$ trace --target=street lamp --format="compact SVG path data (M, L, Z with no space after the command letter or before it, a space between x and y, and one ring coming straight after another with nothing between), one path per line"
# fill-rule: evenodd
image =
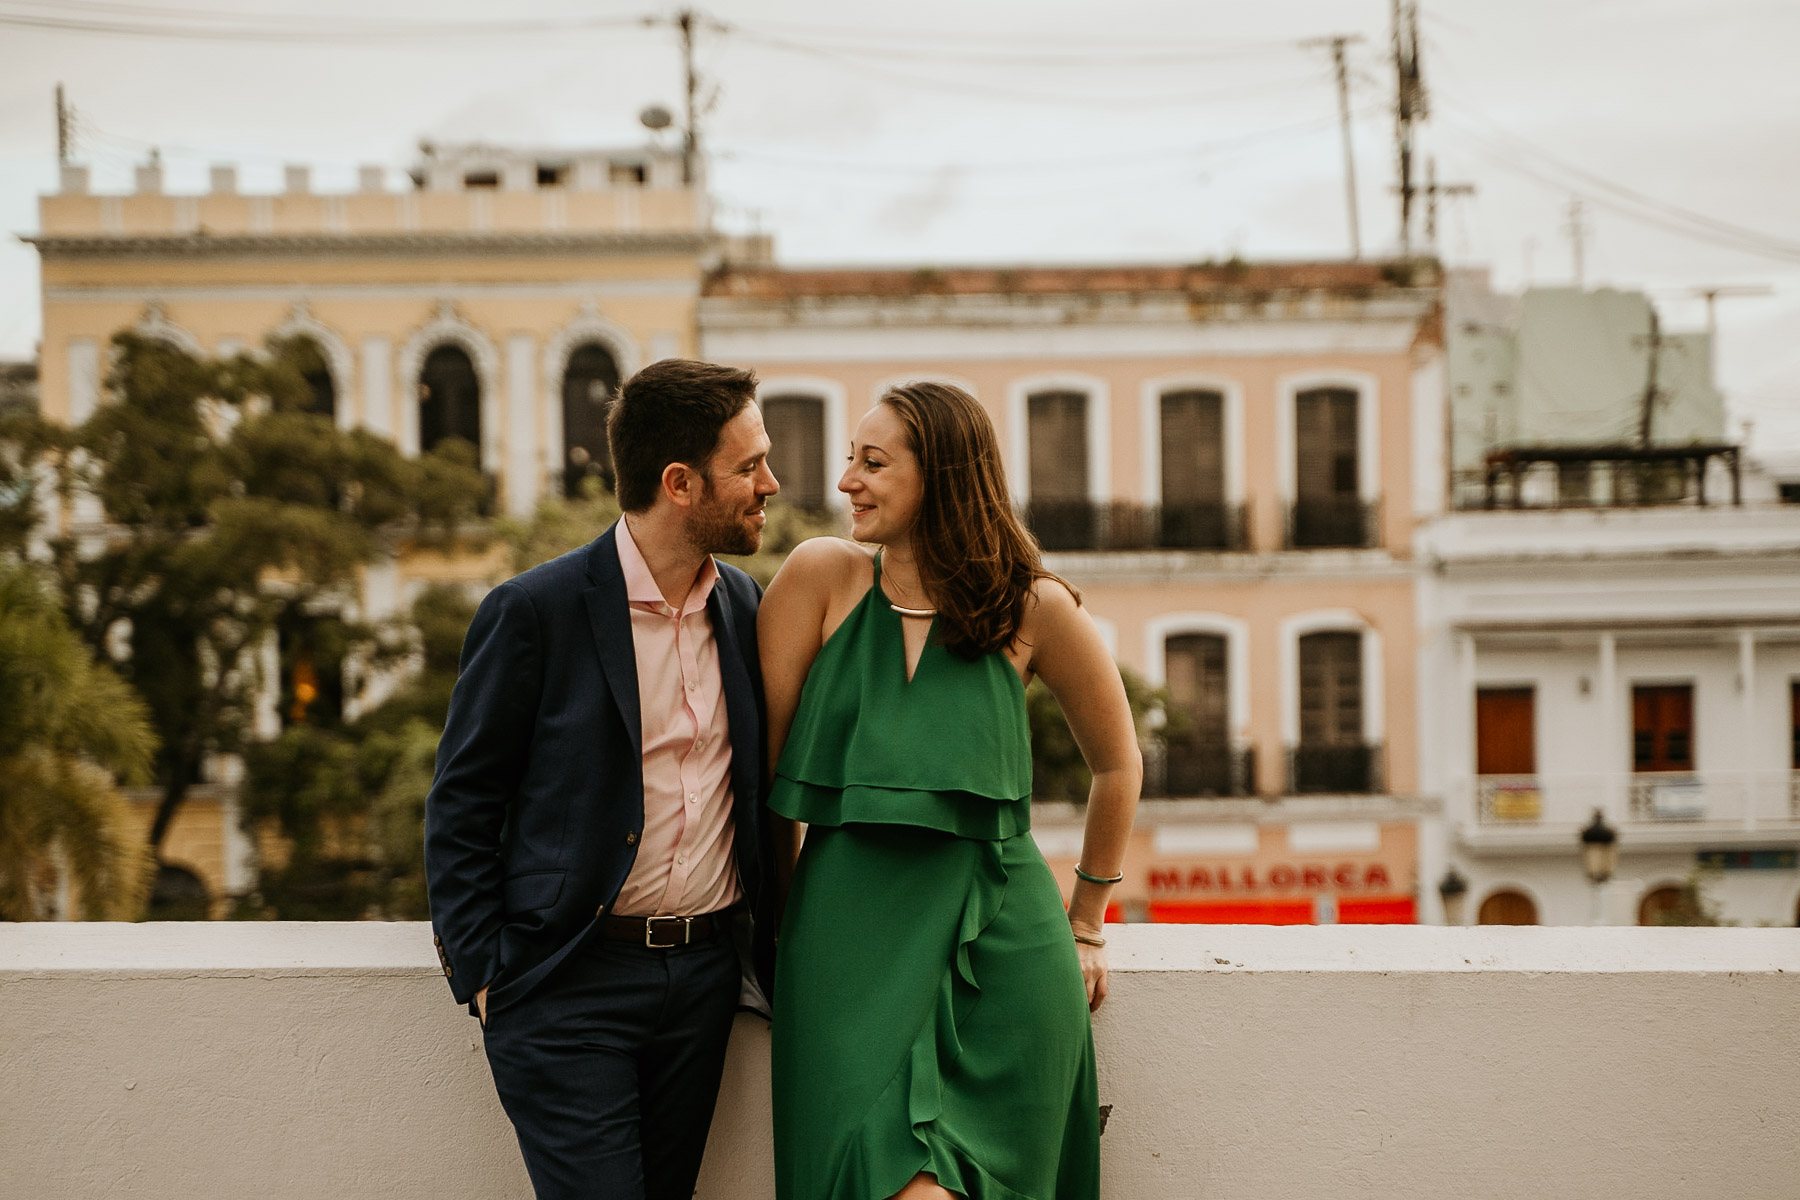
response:
M1593 924L1603 924L1602 888L1611 878L1618 862L1617 832L1606 823L1601 809L1596 808L1591 823L1580 832L1583 869L1593 886Z
M1452 864L1447 870L1438 886L1438 890L1442 903L1445 925L1461 926L1464 902L1468 889L1468 883Z

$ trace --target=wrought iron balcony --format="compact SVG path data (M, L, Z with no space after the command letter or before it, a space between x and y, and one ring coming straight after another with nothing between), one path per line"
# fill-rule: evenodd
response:
M1377 743L1345 744L1310 744L1305 742L1288 747L1288 790L1290 794L1372 794L1384 789L1383 746Z
M1160 506L1123 501L1081 500L1032 501L1025 506L1021 515L1045 551L1063 551L1175 549L1238 551L1248 549L1248 513L1246 505L1202 504Z
M1224 744L1208 738L1173 738L1166 743L1146 763L1145 796L1183 798L1246 797L1256 795L1255 751L1253 746Z
M1304 499L1294 501L1288 510L1287 544L1290 549L1338 548L1372 548L1380 545L1379 532L1380 502L1349 498L1335 498L1326 500Z

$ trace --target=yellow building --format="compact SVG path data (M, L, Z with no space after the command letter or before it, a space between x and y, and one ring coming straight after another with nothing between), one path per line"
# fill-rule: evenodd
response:
M167 194L157 165L140 166L130 195L92 194L85 167L64 167L60 192L42 197L36 246L42 259L41 411L48 419L79 424L102 403L111 337L127 328L206 355L259 350L270 337L306 337L315 343L326 368L313 381L317 407L344 428L365 427L413 454L453 435L475 443L502 512L527 514L541 495L608 468L602 412L612 388L647 361L697 350L696 310L704 273L717 257L703 190L683 183L680 152L655 148L575 152L463 145L427 147L404 188L391 188L382 168L365 168L353 194L316 194L305 168L289 168L281 194L241 195L233 167L215 167L207 195ZM248 886L248 856L237 823L231 763L214 763L209 786L197 789L164 846L165 862L198 878L213 903ZM416 553L366 571L355 603L366 620L404 610L425 583L443 580L485 581L507 573L498 553L468 560ZM100 517L93 505L80 503L50 519L79 526ZM256 722L266 736L280 729L271 699Z
M849 431L889 385L914 378L953 381L977 396L994 420L1016 499L1046 550L1050 567L1079 586L1120 662L1168 691L1184 730L1148 768L1147 797L1120 891L1127 912L1167 920L1414 920L1418 878L1434 878L1436 804L1419 797L1414 530L1442 506L1445 392L1437 269L1431 263L1233 263L1202 266L789 271L766 265L730 267L711 276L699 313L704 356L756 368L787 494L806 503L833 504ZM1035 822L1040 843L1066 882L1079 844L1079 813L1043 805Z

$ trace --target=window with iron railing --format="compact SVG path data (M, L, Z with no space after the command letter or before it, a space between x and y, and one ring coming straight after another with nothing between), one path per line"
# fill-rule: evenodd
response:
M1321 792L1371 793L1380 789L1380 748L1365 740L1362 655L1364 638L1360 632L1330 631L1303 635L1298 643L1299 743L1289 750L1289 790L1296 793Z
M1045 550L1095 549L1100 531L1099 508L1089 498L1088 396L1080 391L1053 390L1034 393L1027 397L1028 484L1030 499L1025 518Z
M1359 393L1346 388L1319 388L1300 392L1295 398L1295 493L1289 513L1288 544L1291 548L1368 547L1376 544L1376 505L1362 497L1362 466L1359 459Z

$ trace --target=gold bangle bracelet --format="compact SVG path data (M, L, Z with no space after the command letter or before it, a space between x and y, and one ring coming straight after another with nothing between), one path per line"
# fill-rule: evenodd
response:
M1107 943L1105 937L1090 937L1077 932L1072 932L1073 939L1078 943L1096 947L1104 947Z

